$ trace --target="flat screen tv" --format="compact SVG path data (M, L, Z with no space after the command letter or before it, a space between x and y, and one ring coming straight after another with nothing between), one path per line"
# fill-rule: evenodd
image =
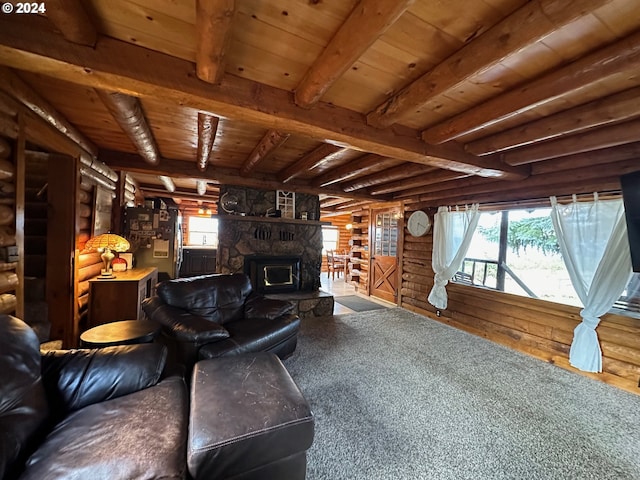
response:
M627 225L627 229L633 268L633 272L640 272L640 171L621 176L621 184Z

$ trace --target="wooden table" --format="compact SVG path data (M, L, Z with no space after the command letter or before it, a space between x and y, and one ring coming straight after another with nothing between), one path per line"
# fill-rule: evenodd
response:
M127 345L153 342L160 329L160 325L150 320L126 320L102 324L90 329L81 334L80 339L81 348L100 348L118 345Z

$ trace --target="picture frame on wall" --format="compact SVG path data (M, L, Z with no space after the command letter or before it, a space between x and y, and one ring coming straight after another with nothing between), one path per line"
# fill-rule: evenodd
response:
M92 235L94 237L109 232L111 228L112 193L107 189L96 184L94 194L94 201Z

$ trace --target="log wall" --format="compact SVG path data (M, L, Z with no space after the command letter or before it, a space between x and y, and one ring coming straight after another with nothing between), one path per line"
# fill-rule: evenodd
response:
M405 230L400 301L402 307L436 320L574 372L607 383L636 394L640 394L640 320L618 314L606 314L597 329L603 354L603 372L598 375L577 370L569 364L568 357L574 329L580 322L580 308L506 293L483 288L451 283L446 286L449 298L448 308L437 315L436 309L428 303L427 297L433 285L433 271L431 267L431 257L433 236L431 230L426 236L418 238L413 237ZM433 220L434 210L425 210ZM404 216L406 220L411 212L407 211Z
M15 315L18 308L18 302L17 287L20 283L18 273L18 260L6 257L7 247L16 247L15 225L16 219L16 146L13 140L0 135L0 248L4 254L0 259L0 313Z

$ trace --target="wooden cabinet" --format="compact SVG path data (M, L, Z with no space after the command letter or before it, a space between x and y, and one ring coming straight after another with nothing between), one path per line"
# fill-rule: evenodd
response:
M183 260L179 276L184 277L216 273L216 257L217 251L214 249L190 248L186 247L183 250Z
M89 307L89 328L114 321L141 319L145 318L141 305L144 299L153 295L158 275L157 268L150 267L129 270L116 273L116 277L111 279L101 279L97 277L90 280Z

